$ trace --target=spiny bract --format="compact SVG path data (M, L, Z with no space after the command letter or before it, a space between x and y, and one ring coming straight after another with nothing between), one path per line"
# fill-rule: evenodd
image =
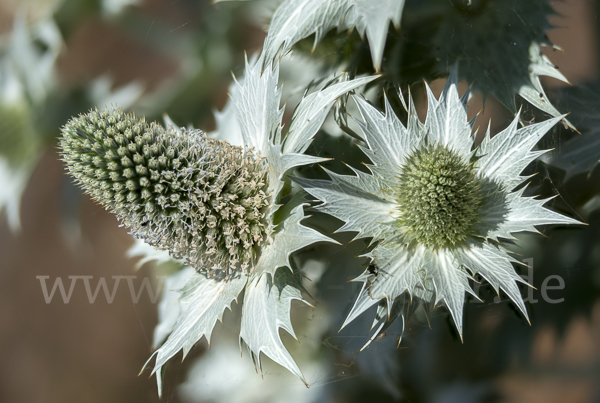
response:
M258 254L260 245L268 229L264 222L265 209L269 204L266 169L262 160L251 153L224 141L209 138L201 131L166 129L156 123L147 123L144 118L138 118L119 109L110 108L102 111L93 110L69 121L62 129L61 154L70 172L81 186L99 203L116 214L118 218L137 237L160 250L168 250L174 258L183 259L209 277L226 277L239 270L246 271Z

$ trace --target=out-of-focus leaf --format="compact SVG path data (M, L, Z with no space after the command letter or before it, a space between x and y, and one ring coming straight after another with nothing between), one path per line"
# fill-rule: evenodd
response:
M138 81L133 81L124 86L113 89L113 79L108 75L102 75L91 82L91 83L88 89L88 94L90 99L94 105L100 108L114 104L126 110L130 108L142 95L144 91L144 86L142 82Z
M141 2L141 0L102 0L101 6L104 13L110 16L115 16L123 12L123 10L130 6L139 5Z
M485 98L492 94L513 113L517 112L515 98L517 93L538 108L553 116L562 115L549 101L540 83L540 76L549 76L565 82L568 81L541 52L541 45L549 45L546 33L552 27L547 18L554 13L548 0L457 0L452 2L445 0L430 0L419 2L411 2L405 11L407 19L403 24L408 29L419 29L424 26L432 27L432 35L420 39L427 43L426 48L430 55L418 55L424 63L428 58L439 73L450 72L453 66L458 62L460 78L472 84L474 90L481 92ZM566 119L565 123L572 127Z
M21 197L26 187L37 161L36 157L31 163L15 167L4 158L0 158L0 214L4 209L8 222L9 226L14 233L21 229L20 210Z
M39 103L46 100L48 95L55 85L55 63L63 45L62 39L59 28L51 18L44 19L28 28L24 14L19 14L15 20L13 32L6 56L14 67L19 81L23 86L26 94L32 102ZM44 47L38 46L40 42Z
M553 98L565 105L566 111L570 113L569 118L581 133L573 138L558 146L553 156L543 159L548 163L567 171L564 180L566 181L575 175L585 172L591 173L600 160L600 81L563 89L556 92Z

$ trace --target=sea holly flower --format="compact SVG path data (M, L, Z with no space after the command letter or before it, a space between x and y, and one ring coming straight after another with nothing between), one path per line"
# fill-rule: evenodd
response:
M491 139L489 131L480 146L475 149L472 131L473 121L467 120L466 103L469 94L459 97L455 68L438 100L427 86L428 110L424 125L418 120L412 100L409 95L407 126L402 124L385 99L385 115L359 96L353 96L363 121L357 121L366 145L360 146L372 163L369 174L354 169L354 175L340 175L327 170L331 180L296 179L308 193L323 202L315 208L342 220L345 224L337 231L355 231L357 239L369 237L377 244L369 254L371 266L355 280L365 283L342 328L372 306L378 305L374 326L380 322L371 341L397 318L403 318L420 301L443 302L448 309L462 338L462 314L466 291L475 295L468 281L477 273L487 280L498 293L501 288L527 318L527 312L516 282L526 283L515 271L512 265L514 261L503 247L502 241L514 239L513 232L536 231L535 226L551 224L576 224L577 221L542 207L546 201L523 196L524 187L518 187L527 179L519 175L529 163L545 152L530 150L562 117L519 128L519 116L504 130Z
M278 64L261 73L260 61L247 63L245 76L232 92L232 108L244 145L239 146L207 136L202 131L159 126L117 109L94 110L69 121L62 130L61 153L68 168L79 184L98 202L116 214L133 235L158 249L167 250L173 258L182 259L196 270L181 291L179 317L168 340L153 354L160 390L163 365L182 348L184 356L203 335L209 341L214 326L234 299L245 289L240 336L259 370L261 351L302 379L302 374L280 339L279 327L294 335L290 320L290 304L293 299L302 300L299 273L291 271L290 254L315 242L332 240L299 223L304 217L302 204L293 199L282 207L282 201L291 186L286 174L294 167L322 161L324 159L303 154L337 98L375 79L371 77L333 83L303 98L296 109L286 134L282 133L283 110L279 108L281 89L278 85Z

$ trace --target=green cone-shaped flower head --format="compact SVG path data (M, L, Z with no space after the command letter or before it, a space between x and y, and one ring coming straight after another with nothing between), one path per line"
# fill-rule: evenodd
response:
M239 270L246 271L259 252L259 247L269 227L264 222L265 210L269 204L266 169L262 160L251 153L224 141L209 138L201 131L168 129L117 109L108 109L103 111L93 110L69 121L62 129L61 152L70 172L87 193L103 206L116 214L118 218L132 233L158 249L170 251L173 257L187 260L190 264L210 277L228 276Z

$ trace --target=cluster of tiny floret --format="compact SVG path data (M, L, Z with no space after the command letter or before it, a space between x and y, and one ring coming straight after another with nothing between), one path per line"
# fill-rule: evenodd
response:
M157 123L147 123L144 118L137 118L118 109L109 109L101 111L96 109L71 120L62 129L63 136L60 141L61 154L70 172L86 192L102 205L116 214L119 220L137 237L159 249L169 251L172 257L185 260L199 271L210 277L222 279L250 269L253 261L258 258L261 244L270 230L265 218L270 201L267 191L267 174L264 162L250 151L208 137L201 131L169 128L165 129Z
M397 205L396 212L397 216L396 223L400 228L402 241L407 243L416 242L433 249L456 246L462 243L470 236L476 236L472 228L479 222L478 216L483 202L480 180L476 176L474 164L447 147L439 145L427 145L414 150L400 169L398 181L394 190L394 195Z

